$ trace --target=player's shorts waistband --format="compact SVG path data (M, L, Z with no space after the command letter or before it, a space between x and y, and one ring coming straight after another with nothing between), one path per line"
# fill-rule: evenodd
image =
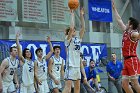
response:
M124 57L124 60L128 59L132 57L138 57L136 56L126 56L128 57Z

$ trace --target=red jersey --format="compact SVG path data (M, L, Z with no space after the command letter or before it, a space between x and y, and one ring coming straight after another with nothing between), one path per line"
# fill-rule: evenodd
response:
M133 41L131 38L131 36L132 32L136 32L136 30L131 30L133 31L125 31L123 34L122 47L122 48L123 57L136 56L137 56L136 51L136 50L138 43L138 39L137 41Z

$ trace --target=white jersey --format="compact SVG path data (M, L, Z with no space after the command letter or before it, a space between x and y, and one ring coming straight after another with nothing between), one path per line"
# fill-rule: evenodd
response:
M46 80L47 78L47 66L45 58L44 60L43 58L41 63L37 58L36 62L37 60L38 70L38 76L39 80Z
M57 58L54 56L52 56L53 62L52 70L52 74L58 79L60 79L61 75L61 71L60 73L61 70L61 67L63 62L63 58L61 57Z
M33 61L29 61L26 59L24 59L24 63L25 62L22 67L22 81L24 86L29 86L33 84L34 82L34 62Z
M73 37L69 43L66 39L65 44L65 45L67 49L67 60L66 64L67 66L76 67L80 67L80 52L81 44L81 40L77 37Z
M10 57L7 57L6 59L8 62L8 66L5 70L3 77L2 75L2 80L5 82L9 82L13 81L14 74L16 70L18 67L19 62L18 59L15 59L13 62Z

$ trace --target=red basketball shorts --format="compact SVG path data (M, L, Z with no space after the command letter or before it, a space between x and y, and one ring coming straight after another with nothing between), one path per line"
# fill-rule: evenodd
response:
M125 76L123 75L127 76L131 76L140 75L140 62L138 58L139 57L131 57L124 60L124 67L122 71L122 75Z

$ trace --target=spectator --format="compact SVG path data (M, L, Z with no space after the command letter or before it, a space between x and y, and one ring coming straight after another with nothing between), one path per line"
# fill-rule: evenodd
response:
M87 81L91 80L92 79L94 83L97 90L98 92L100 90L98 86L98 82L96 78L96 71L94 69L95 65L95 61L91 59L90 62L89 66L87 67L85 67L85 71L87 79ZM95 90L91 87L89 83L84 83L82 80L84 79L81 79L81 88L80 93L95 93Z
M116 54L114 53L113 52L111 58L113 59L108 63L106 68L108 76L108 87L109 91L108 89L109 93L113 93L113 86L114 84L117 89L118 93L123 93L122 90L121 80L120 80L122 68L123 68L122 62L116 60Z

